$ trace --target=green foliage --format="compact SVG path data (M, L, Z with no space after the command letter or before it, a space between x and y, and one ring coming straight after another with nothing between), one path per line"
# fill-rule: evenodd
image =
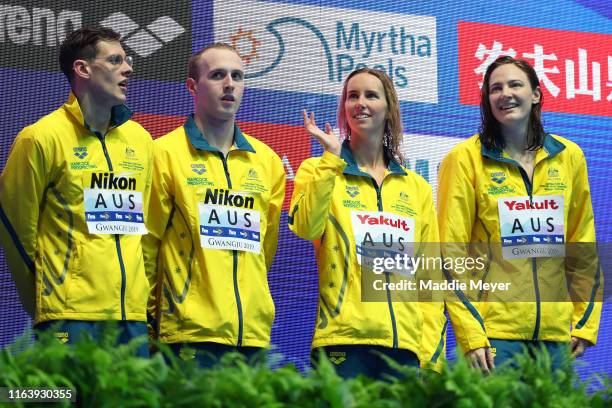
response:
M79 406L104 407L300 407L499 407L581 407L586 406L603 407L612 406L612 381L607 377L596 376L600 390L590 394L571 368L551 370L549 356L545 353L536 355L535 360L526 355L518 359L519 369L501 369L488 377L470 368L461 356L452 367L444 367L441 374L400 366L388 360L401 375L399 379L390 377L381 382L364 377L344 381L337 376L332 363L323 357L319 365L304 376L292 365L273 370L262 364L250 364L239 354L227 354L218 366L209 370L201 370L194 360L183 361L174 356L166 346L159 345L161 352L148 359L136 358L135 351L145 339L137 339L126 345L115 346L116 330L111 324L98 342L87 338L72 346L63 345L50 335L43 334L33 346L24 348L21 340L0 352L0 386L17 387L67 387L75 389Z

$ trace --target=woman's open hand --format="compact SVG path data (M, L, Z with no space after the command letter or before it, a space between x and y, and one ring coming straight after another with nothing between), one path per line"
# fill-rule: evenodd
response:
M328 123L325 124L325 132L318 128L315 121L315 115L313 111L309 117L307 110L303 110L304 126L307 131L314 137L315 137L325 150L338 156L340 156L341 148L341 143L333 133L331 125Z

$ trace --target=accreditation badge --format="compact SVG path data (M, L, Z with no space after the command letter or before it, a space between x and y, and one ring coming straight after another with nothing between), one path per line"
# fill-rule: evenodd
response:
M565 257L564 222L564 197L560 195L551 195L547 196L525 196L498 198L498 207L501 237L503 258L508 259L543 257Z
M415 220L410 218L387 212L351 211L351 221L356 247L357 258L359 265L370 265L375 258L393 258L406 255L411 260L414 254L414 240Z
M144 221L142 190L144 186L144 182L138 173L93 172L83 174L83 189L85 216L89 234L100 235L108 234L141 235L148 234Z
M204 199L198 204L199 212L200 241L203 248L242 251L260 254L260 222L259 195L255 193L243 192L219 188L207 188L204 194Z

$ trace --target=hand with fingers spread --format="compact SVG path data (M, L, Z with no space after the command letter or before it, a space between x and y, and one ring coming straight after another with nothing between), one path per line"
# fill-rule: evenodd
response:
M493 354L491 348L487 347L482 347L470 351L466 353L466 357L471 367L479 369L486 374L491 374L491 372L495 367Z
M325 150L338 156L340 156L341 148L341 143L333 133L331 125L328 123L325 124L325 132L318 128L315 121L315 115L313 111L309 117L307 110L303 110L304 126L307 131L314 137L315 137Z
M572 336L571 339L571 350L572 356L576 358L581 357L584 353L587 347L590 347L594 345L590 342L584 339L578 337Z

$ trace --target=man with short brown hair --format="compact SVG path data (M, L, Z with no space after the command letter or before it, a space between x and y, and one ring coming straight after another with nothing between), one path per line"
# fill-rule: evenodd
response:
M71 342L86 332L97 338L102 328L101 321L119 321L120 343L146 333L146 301L149 289L144 268L141 238L147 231L145 227L145 210L150 190L152 155L151 135L138 124L129 120L131 112L125 105L128 80L133 71L131 57L127 56L119 41L119 34L105 27L83 27L69 34L60 47L60 65L72 89L67 103L34 124L23 129L14 141L8 160L0 178L0 236L23 306L33 318L37 329L54 329L56 336L65 342ZM147 346L139 348L140 355L148 355Z

